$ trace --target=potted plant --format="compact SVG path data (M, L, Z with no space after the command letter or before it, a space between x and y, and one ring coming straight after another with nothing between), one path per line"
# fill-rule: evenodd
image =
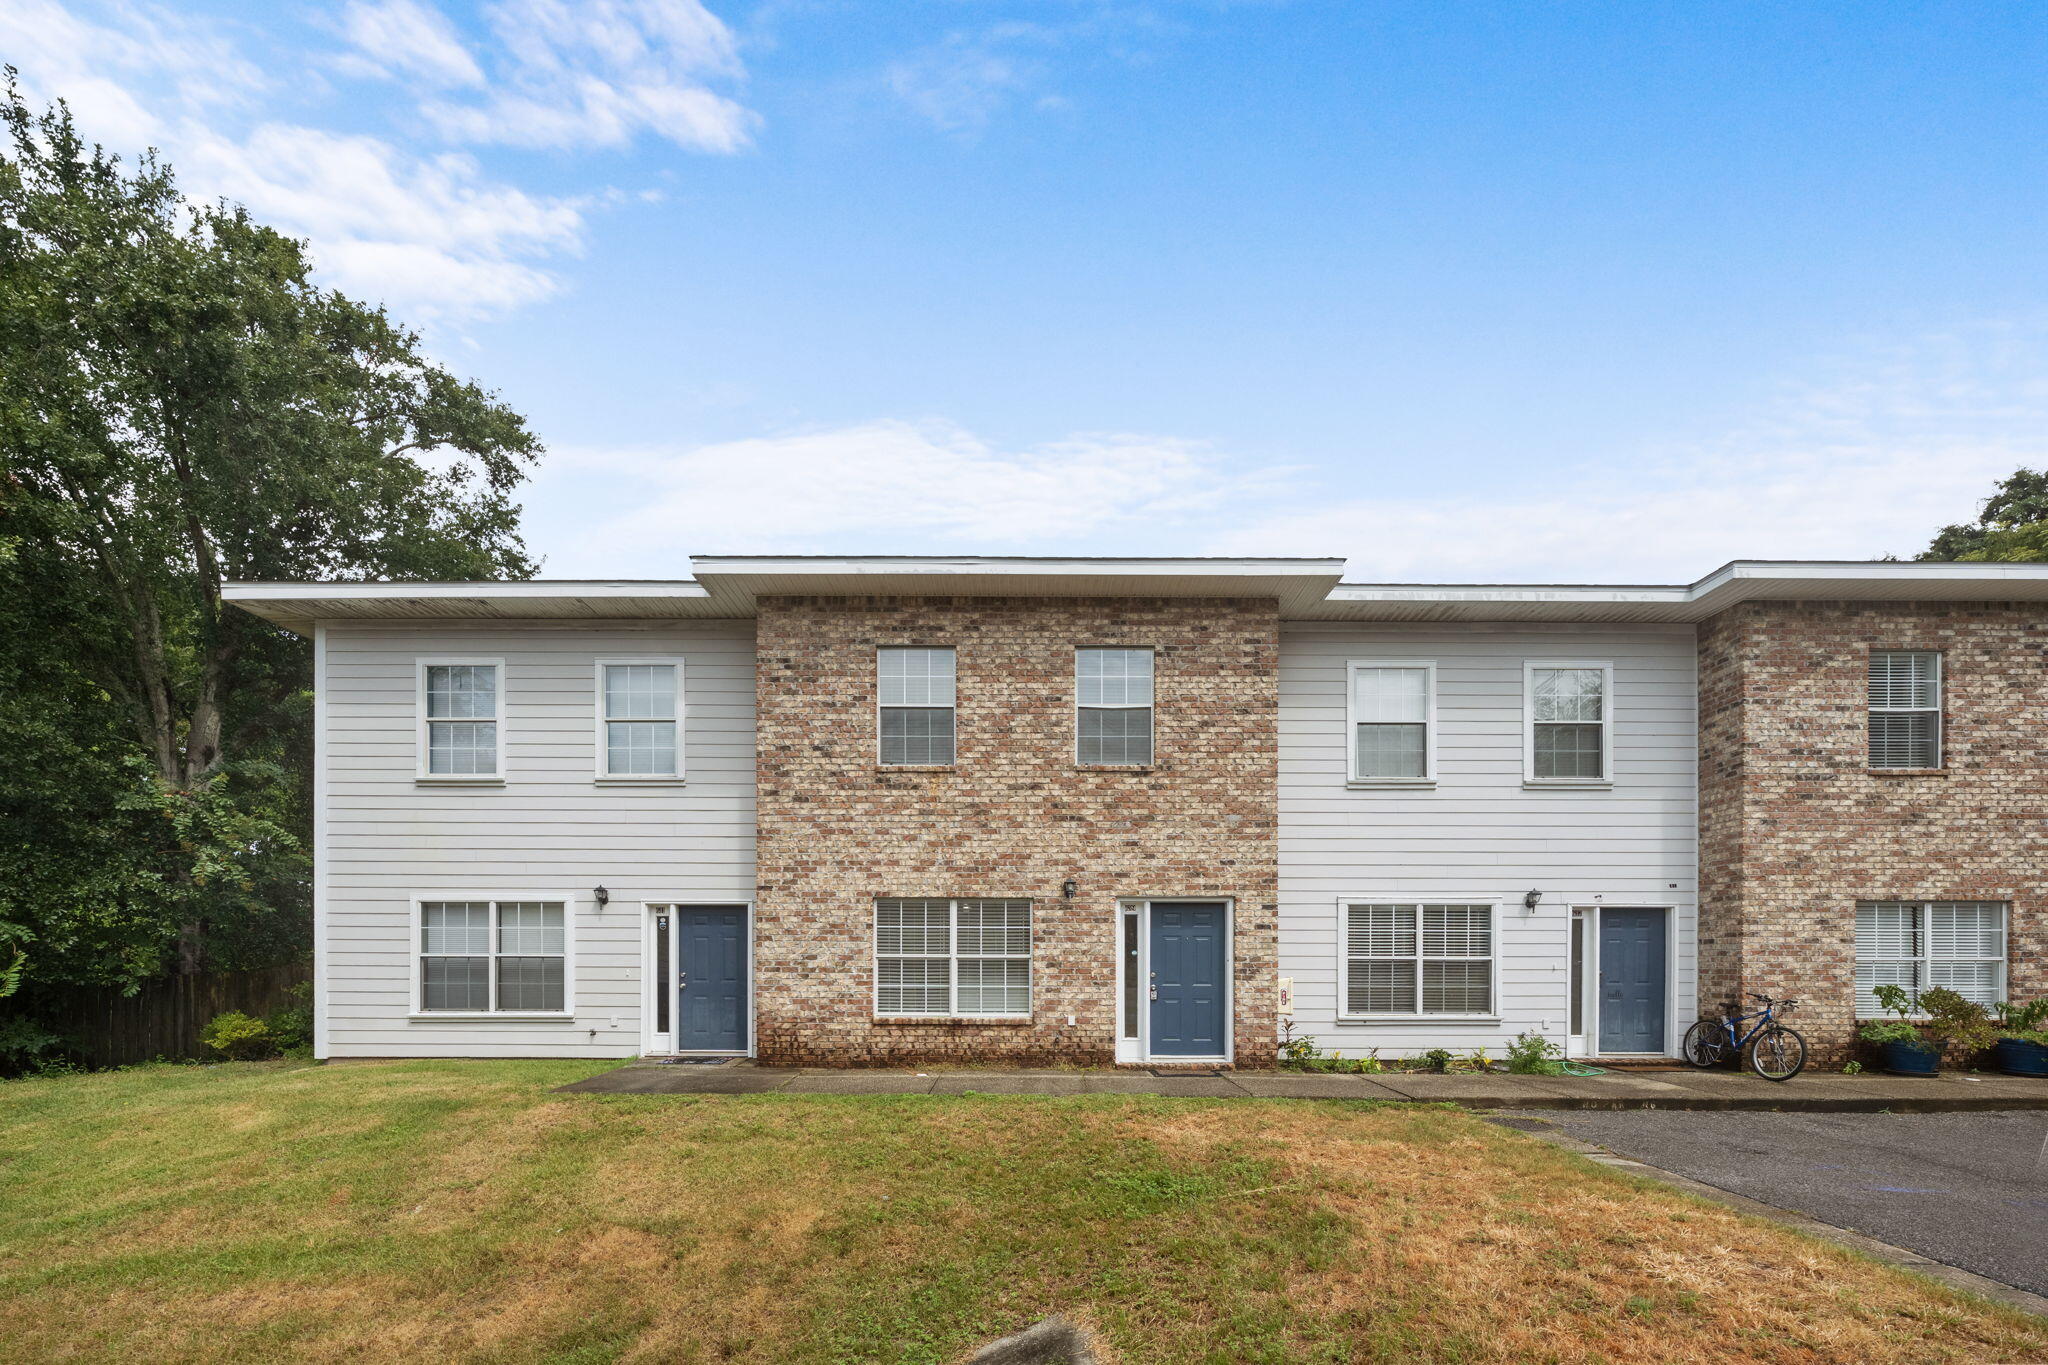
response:
M1858 1033L1863 1040L1878 1045L1885 1070L1895 1075L1930 1076L1938 1074L1942 1054L1951 1043L1975 1050L1990 1046L1998 1036L1983 1008L1948 988L1936 987L1920 992L1917 1002L1897 985L1880 985L1874 991L1881 1006L1897 1019L1867 1023Z
M1998 1038L1994 1046L1994 1059L2001 1070L2007 1074L2023 1076L2048 1077L2048 995L2020 1007L2002 1001L1993 1007L1996 1017Z

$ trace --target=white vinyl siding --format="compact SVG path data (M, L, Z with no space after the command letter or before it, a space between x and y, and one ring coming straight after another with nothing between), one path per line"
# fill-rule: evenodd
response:
M1883 1014L1875 995L1878 985L1897 985L1916 1001L1921 990L1946 986L1972 1001L1987 1006L2006 998L2006 906L2003 902L1926 902L1868 902L1857 906L1855 988L1857 1017L1870 1018Z
M325 1055L337 1057L629 1057L641 1051L645 903L743 905L754 897L755 674L753 621L333 621L322 626L321 879L325 926L317 944ZM573 983L567 1017L417 1011L419 939L414 901L560 901ZM593 782L601 714L597 662L685 661L680 767L689 783ZM412 731L423 661L499 660L500 779L484 786L418 781ZM592 891L607 886L610 904L598 908Z
M1940 653L1929 651L1872 650L1868 666L1869 738L1869 767L1895 769L1932 769L1942 766L1942 674Z
M656 661L600 661L597 676L599 712L599 776L606 779L655 780L679 778L683 703L682 660Z
M952 648L886 648L878 650L879 763L890 766L946 766L956 762L956 655Z
M500 707L502 664L497 661L458 661L426 660L419 665L419 774L426 778L446 780L496 779L499 775Z
M422 1013L566 1014L570 989L564 901L453 900L420 902L418 919L419 981L417 1008Z
M1281 626L1279 697L1279 976L1293 979L1296 1034L1354 1057L1373 1047L1389 1058L1437 1047L1499 1051L1526 1029L1565 1044L1570 1024L1570 927L1572 906L1664 907L1669 909L1669 1038L1674 1044L1694 1015L1696 935L1696 640L1689 625L1286 621ZM1494 907L1495 1018L1352 1016L1346 1009L1345 904L1491 903ZM1612 787L1526 783L1526 664L1597 659L1614 669L1608 723ZM1350 677L1355 664L1435 665L1433 783L1356 784ZM1534 911L1521 904L1531 888L1543 893Z
M1077 721L1077 762L1090 766L1144 766L1154 761L1154 658L1151 649L1123 648L1084 648L1076 651Z
M1527 723L1527 781L1546 783L1603 783L1611 779L1609 723L1612 703L1612 665L1604 663L1532 663L1527 666L1525 696Z
M1427 782L1434 774L1435 666L1428 662L1352 662L1349 667L1349 726L1351 734L1351 780L1363 783Z
M1493 1013L1493 906L1487 903L1349 903L1344 906L1344 950L1343 1013L1356 1017L1375 1015L1440 1015L1490 1017Z
M875 920L876 983L875 1010L881 1016L1028 1016L1030 1012L1030 904L1029 900L912 898L877 900Z

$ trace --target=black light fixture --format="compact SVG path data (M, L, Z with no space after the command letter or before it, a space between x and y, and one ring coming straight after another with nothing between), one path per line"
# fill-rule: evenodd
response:
M608 904L610 894L606 887L601 884L594 888L593 897L597 906L601 908Z
M1076 880L1069 879L1063 882L1061 890L1064 899L1073 899L1077 894L1078 888Z
M1523 902L1526 911L1534 911L1540 902L1542 894L1539 890L1533 889L1524 894Z

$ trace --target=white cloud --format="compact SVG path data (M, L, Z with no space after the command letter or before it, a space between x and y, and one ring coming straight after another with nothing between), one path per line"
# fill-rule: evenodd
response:
M1134 434L1080 434L1028 449L1003 450L949 423L888 421L672 450L560 452L549 461L527 502L536 546L547 552L549 573L679 572L685 553L824 550L890 545L902 551L1019 553L1036 546L1114 542L1216 515L1234 500L1268 498L1287 472L1235 469L1194 443ZM593 507L633 509L591 514Z
M554 575L679 574L690 552L793 552L1207 554L1347 555L1352 578L1368 581L1688 582L1731 558L1867 558L1916 552L1942 523L1969 518L1997 480L2023 464L2048 468L2048 329L1985 327L1834 365L1733 434L1622 463L1573 471L1531 467L1521 481L1427 498L1348 497L1311 486L1301 471L1231 456L1177 437L1081 434L1048 444L1007 450L948 423L892 421L678 449L564 452L548 462L529 497L528 533ZM1373 469L1358 467L1353 487L1371 487Z
M643 131L692 150L730 154L747 146L754 115L734 100L709 88L707 80L735 80L743 73L731 32L696 0L504 0L485 11L499 45L490 60L489 87L478 100L429 99L423 111L447 135L458 140L539 148L623 146Z
M281 107L304 96L286 61L269 51L263 67L248 58L229 31L164 5L123 0L5 0L0 3L0 56L17 65L32 98L68 100L85 134L126 155L157 146L195 199L225 197L246 204L259 219L306 240L324 280L359 296L388 304L411 321L455 320L504 311L544 297L560 288L550 262L580 250L590 209L625 197L537 195L490 175L470 156L413 148L390 138L332 132L281 116ZM730 151L745 139L746 111L695 83L699 75L739 75L731 34L695 0L598 0L574 7L554 0L513 0L492 10L494 84L454 118L474 117L474 137L550 145L622 142L644 128L691 146ZM444 17L423 0L358 0L340 15L340 31L355 46L348 70L433 85L443 91L476 89L486 72ZM301 54L311 66L334 63L319 54Z
M1940 525L1970 519L1997 480L2022 465L2048 465L2048 332L1994 325L1931 338L1829 367L1832 372L1798 389L1755 424L1720 440L1622 467L1568 472L1534 471L1524 485L1488 495L1417 499L1358 498L1271 515L1214 539L1212 548L1223 553L1345 553L1351 578L1373 581L1687 582L1734 558L1866 559L1921 550Z
M979 130L1000 109L1042 78L1043 64L1003 50L992 36L955 34L890 64L884 75L892 93L916 113L944 132Z
M482 71L447 19L438 11L415 0L353 0L342 13L342 33L357 51L350 68L366 74L415 77L440 86L475 86L484 83Z

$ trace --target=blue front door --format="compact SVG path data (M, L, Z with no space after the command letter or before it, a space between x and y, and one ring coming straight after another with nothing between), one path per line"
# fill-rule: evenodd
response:
M682 908L677 909L679 1008L680 1029L676 1046L679 1051L745 1051L747 1034L747 911L742 907Z
M1222 1057L1226 1047L1228 996L1226 937L1229 930L1227 908L1223 903L1154 903L1150 908L1150 1010L1149 1051L1154 1056Z
M1602 909L1599 913L1599 1050L1604 1053L1664 1053L1666 1049L1666 911L1637 909Z

